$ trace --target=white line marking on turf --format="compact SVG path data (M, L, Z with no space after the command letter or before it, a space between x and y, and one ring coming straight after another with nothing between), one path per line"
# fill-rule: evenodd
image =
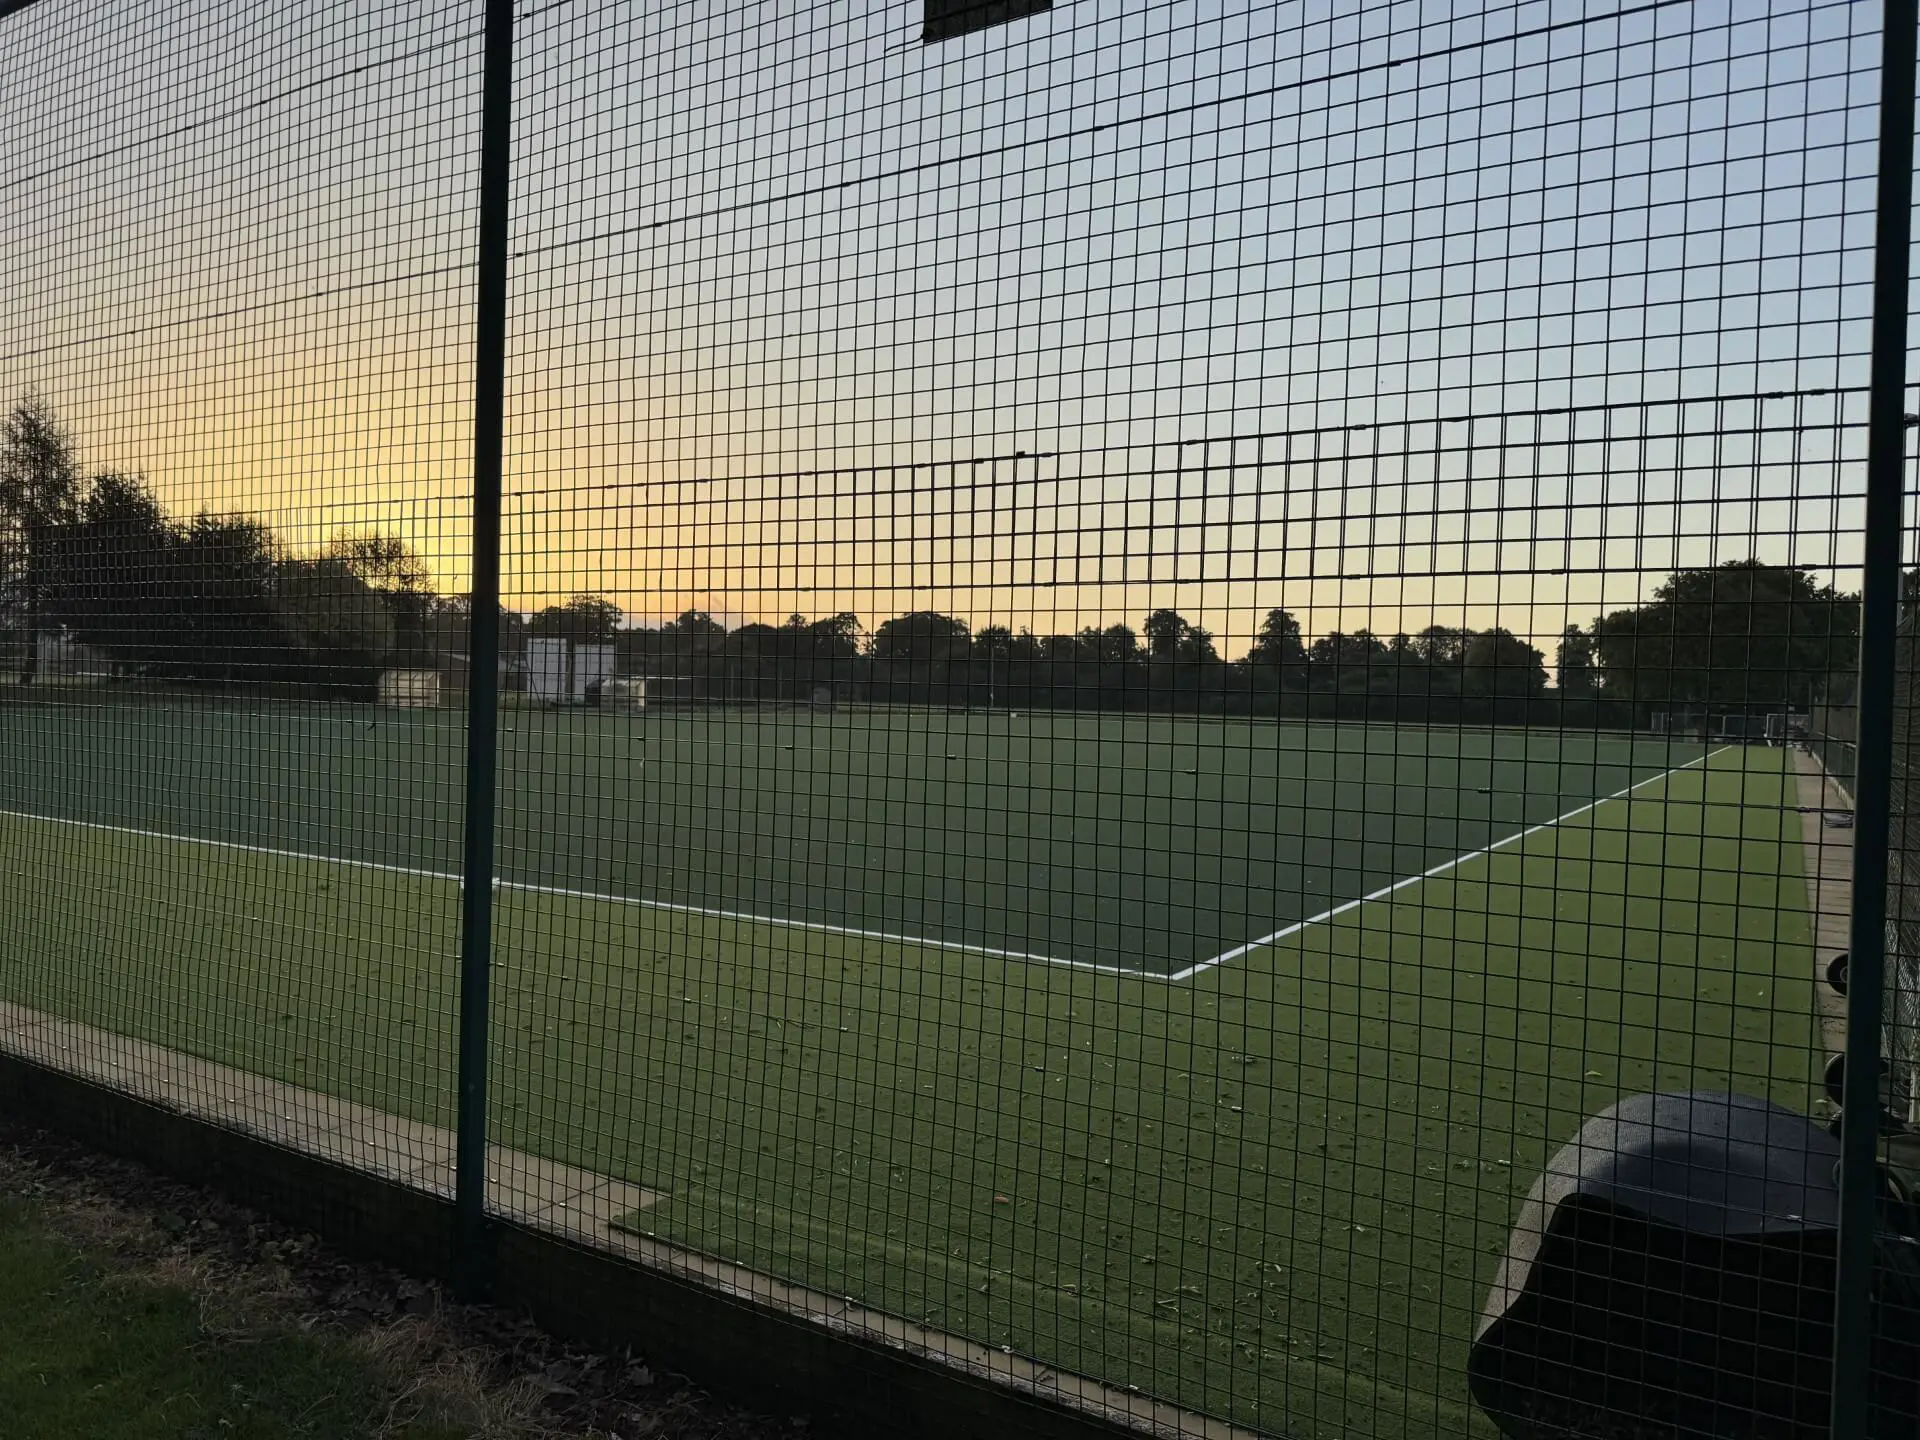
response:
M1732 746L1726 746L1475 850L1233 948L1207 960L1167 974L974 944L632 897L495 879L495 888L631 906L736 922L759 924L977 955L997 959L1044 964L1172 984L1181 982L1419 882L1441 875L1479 856L1489 854L1710 759ZM455 873L226 841L176 833L0 808L1 816L267 856L322 863L459 884L462 878Z
M1732 746L1723 746L1700 757L1585 804L1561 815L1517 832L1491 844L1466 852L1438 865L1331 908L1319 914L1289 924L1265 936L1240 945L1164 977L1171 983L1181 982L1374 901L1386 897L1402 889L1446 873L1475 858L1489 854L1618 799L1625 798L1637 790L1705 762Z
M1054 965L1102 973L1153 979L1166 978L1142 970L973 944L736 911L497 879L493 882L497 889L617 904L744 923L752 923L985 956L989 958ZM2 815L79 828L269 856L322 863L459 884L462 878L455 873L226 841L184 834L80 820L12 809L0 809Z

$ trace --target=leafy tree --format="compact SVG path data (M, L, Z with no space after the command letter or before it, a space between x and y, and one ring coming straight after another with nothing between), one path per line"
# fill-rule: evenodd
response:
M1654 702L1807 705L1824 677L1851 669L1856 660L1859 617L1858 597L1815 582L1806 567L1770 565L1751 559L1675 573L1655 591L1649 604L1604 615L1591 628L1599 681L1608 696Z
M1033 662L1039 660L1042 655L1041 640L1032 633L1030 629L1023 627L1013 638L1010 651L1012 659L1018 662Z
M379 596L391 619L391 659L401 666L421 666L432 658L426 629L432 598L429 572L422 558L399 538L367 531L337 536L324 548L323 557L342 566Z
M916 662L967 659L971 649L970 630L964 621L932 611L919 611L883 622L874 635L872 653L875 659L896 662Z
M818 659L849 660L858 655L861 626L858 616L849 611L811 621L804 615L797 612L789 616L781 629L784 643L780 653L787 656Z
M684 611L674 620L662 627L662 633L716 641L727 634L726 628L706 611L694 609ZM612 611L610 602L591 597ZM584 597L577 597L573 604L579 604Z
M851 661L858 654L862 629L858 616L851 612L840 612L834 615L815 620L806 627L810 653L819 658Z
M80 479L70 439L45 401L32 395L18 402L0 425L0 587L22 615L26 646L20 673L21 683L31 683L37 674L41 611L52 597L51 551L57 531L79 519Z
M1177 658L1189 662L1215 662L1219 660L1212 633L1201 627L1189 626L1178 647Z
M1176 659L1192 632L1192 628L1183 616L1170 609L1162 608L1154 611L1146 618L1143 627L1149 654L1156 659Z
M257 517L201 515L178 525L137 478L114 474L95 476L78 506L76 519L49 532L45 548L49 583L44 612L122 666L139 673L184 679L253 683L273 679L302 679L365 691L393 642L393 619L382 596L337 555L303 559L284 556L269 529Z
M202 680L257 681L285 671L298 657L288 653L287 634L274 588L281 550L269 527L254 516L201 513L181 529L172 568L176 579L170 594L178 625L174 653L164 672Z
M1419 659L1432 666L1458 666L1464 659L1467 646L1475 633L1469 629L1435 625L1424 628L1411 638L1411 649Z
M1108 663L1132 663L1140 657L1139 638L1131 628L1123 624L1114 624L1104 628L1089 626L1073 637L1059 637L1068 641L1073 651L1073 657L1063 655L1059 658L1075 658Z
M1246 658L1249 664L1260 664L1275 668L1306 664L1306 651L1300 623L1290 612L1283 609L1271 609L1267 614Z
M470 640L471 596L463 595L430 596L426 623L429 653L441 664L464 662L468 655ZM499 657L511 666L524 658L528 619L520 613L502 606L499 613Z
M530 618L502 605L498 619L498 642L500 659L511 664L524 662L530 630ZM470 597L463 607L461 618L463 622L461 647L462 654L466 651L468 631L464 624L466 615L471 609Z
M1594 693L1593 640L1578 624L1570 624L1564 629L1556 654L1559 689L1568 699L1587 699Z
M1307 647L1307 679L1315 690L1342 693L1389 694L1400 686L1403 675L1396 657L1391 656L1386 645L1370 630L1363 628L1350 633L1336 631L1315 640Z
M1362 669L1384 659L1387 653L1386 648L1371 631L1364 628L1350 634L1337 631L1315 640L1308 649L1308 659L1316 666Z
M1156 661L1172 660L1193 662L1218 660L1211 632L1192 625L1175 611L1163 608L1152 612L1143 623L1148 655Z
M73 631L81 642L106 652L118 663L141 665L161 661L173 639L178 531L158 501L138 478L104 473L91 482L76 521L57 530L50 558L49 618Z
M294 650L320 672L312 678L359 687L371 685L395 645L395 620L384 599L347 560L333 556L281 559L274 573L274 592L280 621Z
M79 514L80 523L102 527L103 531L157 535L171 530L171 524L163 506L140 478L116 473L102 473L93 479L81 504Z
M786 627L778 628L759 622L749 622L726 636L725 649L732 654L774 658L793 654L793 636L783 632Z
M613 642L624 617L618 606L603 596L581 593L562 605L546 607L534 615L528 625L529 634L537 637L565 639L575 644L601 644ZM724 630L708 621L713 630L723 634ZM698 612L687 612L691 615L699 614L702 621L708 618Z
M726 651L727 629L704 610L688 609L656 631L623 632L615 639L617 654L630 669L638 663L639 668L666 675L695 675L703 673L713 659Z
M1523 698L1535 695L1544 689L1547 680L1543 653L1503 628L1495 627L1476 633L1467 644L1463 662L1466 693L1488 697Z
M420 556L399 538L374 532L356 532L337 536L327 544L323 552L325 558L338 562L370 587L425 591L429 582L427 568Z
M991 625L982 628L973 638L973 656L981 659L1005 661L1013 657L1015 637L1011 629L1003 625Z

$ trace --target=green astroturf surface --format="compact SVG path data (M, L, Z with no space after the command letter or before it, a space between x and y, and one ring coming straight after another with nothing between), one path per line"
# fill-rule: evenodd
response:
M1780 752L1738 749L1178 984L556 894L500 893L494 1024L497 1139L669 1192L637 1228L1047 1361L1290 1435L1475 1433L1465 1404L1463 1354L1515 1207L1546 1155L1581 1118L1626 1091L1726 1085L1804 1109L1809 1099L1813 977L1794 798ZM451 1122L455 887L431 879L0 816L0 863L18 897L0 981L6 997L443 1124ZM1476 797L1555 813L1627 783L1551 777L1555 746L1587 757L1594 738L1342 729L1326 743L1355 747L1353 780L1327 780L1314 805L1367 804L1370 768L1392 775L1420 745L1422 772L1442 742L1509 747L1526 795ZM375 793L426 733L428 715L355 739L332 717L276 719L327 757L341 794L382 813L386 839L361 834L357 853L415 862L449 841L401 794ZM259 756L207 781L250 795L228 822L256 826L254 843L318 849L353 833L345 799L326 815L268 804L267 752L234 736L173 754ZM131 770L76 770L74 809L125 804L120 822L177 829L158 806L183 773L154 777L129 801ZM517 717L507 744L545 746L591 773L601 751L547 739L578 717ZM1114 718L1053 723L1118 728L1093 751L1152 761L1157 741L1130 737ZM597 811L542 812L561 857ZM450 758L420 765L421 795L458 774ZM1291 755L1269 736L1210 757ZM860 732L842 716L806 722L852 742ZM982 717L940 718L943 733L973 735ZM1205 723L1135 720L1142 737ZM532 781L509 783L509 805L531 804ZM926 717L888 718L892 733L917 734ZM533 834L527 816L503 816L509 837Z
M701 710L630 717L577 712L509 711L501 745L498 871L505 880L902 936L1152 974L1174 973L1702 756L1702 746L1611 735L1242 722L1179 717ZM0 808L446 872L459 864L463 729L448 712L375 712L364 707L229 709L199 704L0 704L0 750L34 758L0 770Z

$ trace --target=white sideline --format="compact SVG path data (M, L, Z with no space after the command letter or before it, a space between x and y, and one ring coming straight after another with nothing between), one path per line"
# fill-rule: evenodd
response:
M597 892L494 879L496 889L631 906L736 922L751 923L978 955L989 958L1049 965L1173 984L1181 982L1422 881L1444 874L1471 860L1493 852L1709 760L1731 746L1723 746L1707 754L1445 862L1189 966L1164 975L1142 969L1061 958L982 945ZM226 841L176 833L0 808L0 816L260 855L321 863L459 884L462 878L455 873Z
M1462 854L1418 874L1400 880L1305 919L1293 922L1267 935L1245 943L1166 976L1169 983L1177 983L1233 960L1417 883L1442 875L1473 859L1486 855L1609 803L1694 766L1701 765L1732 746L1723 746L1705 755L1580 806L1561 815L1522 830L1493 843Z
M1146 978L1162 978L1140 970L974 944L714 908L497 879L493 887L499 889L632 906L731 921L753 923L980 955L998 959L1056 965L1098 972ZM204 837L0 808L0 816L288 859L322 863L459 884L463 878L455 873L219 840Z

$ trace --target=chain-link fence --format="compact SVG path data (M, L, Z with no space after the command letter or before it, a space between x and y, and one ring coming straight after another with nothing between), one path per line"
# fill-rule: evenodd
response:
M1195 1433L1428 1437L1493 1433L1469 1391L1469 1355L1563 1145L1630 1096L1731 1091L1827 1143L1822 1067L1842 1032L1824 966L1847 946L1869 415L1881 17L1858 4L1489 6L1071 3L636 6L581 0L515 6L511 90L485 88L486 7L37 2L0 19L0 275L0 914L0 1046L536 1228L1080 1404ZM1825 1407L1825 1373L1757 1362L1713 1412L1763 1418ZM1831 1272L1834 1226L1768 1195L1762 1230L1802 1235ZM1771 1355L1774 1290L1734 1301ZM1830 1344L1824 1311L1788 1347ZM1898 984L1888 1033L1916 1028Z

